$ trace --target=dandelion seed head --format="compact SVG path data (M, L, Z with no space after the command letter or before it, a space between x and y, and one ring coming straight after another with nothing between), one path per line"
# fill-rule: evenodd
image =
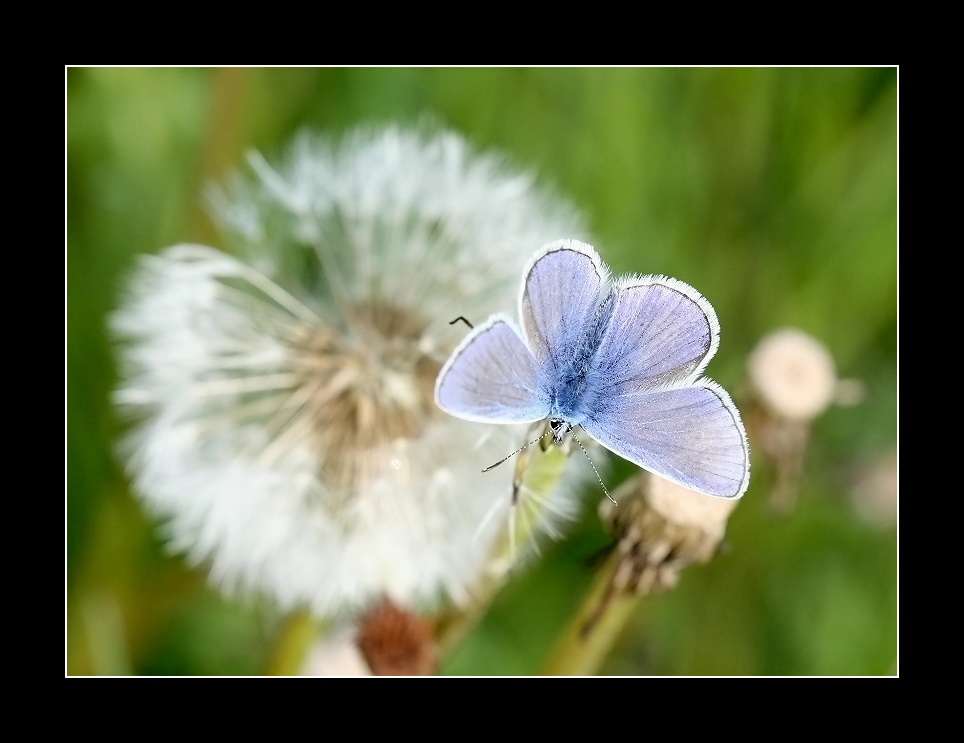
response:
M250 172L211 192L210 202L233 255L199 245L179 245L140 260L111 324L121 344L122 379L115 399L134 423L121 448L138 493L162 522L171 548L207 568L212 579L229 593L266 593L284 608L307 606L322 616L360 607L386 596L404 606L432 603L442 597L464 603L482 572L500 525L478 530L494 501L509 498L513 472L482 474L481 468L513 448L522 432L506 427L481 427L443 415L434 405L434 382L443 361L464 334L448 323L456 315L482 319L513 300L531 245L583 232L575 210L493 156L476 154L457 134L394 129L357 131L336 142L305 134L276 165L257 153L249 157Z
M768 334L757 344L747 361L747 371L750 382L762 402L779 415L796 420L810 420L822 413L833 401L837 379L833 359L825 346L808 334L794 328L784 328Z

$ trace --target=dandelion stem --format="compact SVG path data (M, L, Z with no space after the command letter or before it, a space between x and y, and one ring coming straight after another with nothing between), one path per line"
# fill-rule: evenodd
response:
M615 549L598 572L581 605L560 638L542 671L543 675L593 675L597 673L623 631L641 603L640 596L615 594L612 585L614 574L619 564L620 554Z
M297 675L301 672L307 652L318 632L318 626L307 611L300 610L293 613L287 618L279 631L276 643L267 661L266 670L267 675L282 676L292 676Z

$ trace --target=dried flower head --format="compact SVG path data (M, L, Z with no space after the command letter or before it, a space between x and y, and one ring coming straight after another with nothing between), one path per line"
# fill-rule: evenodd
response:
M137 420L123 448L138 494L164 520L172 548L210 566L212 578L225 589L265 593L285 608L307 606L322 616L368 604L384 595L408 607L446 595L463 601L482 570L498 530L478 527L497 499L508 505L512 472L481 474L479 462L493 461L516 442L516 431L484 429L440 413L433 403L433 384L442 362L465 331L448 323L458 315L481 319L513 298L519 273L534 245L582 231L574 210L492 156L477 155L456 134L392 129L357 132L337 142L302 136L279 167L252 154L252 172L211 196L217 218L236 257L200 245L180 245L140 261L112 325L122 342L123 379L116 401Z
M432 627L422 618L404 610L390 601L385 600L371 608L360 620L357 641L358 646L372 672L377 675L432 675L437 671L438 654Z
M769 333L760 340L748 357L746 370L748 403L746 407L748 433L761 452L773 464L775 479L770 501L775 511L788 512L795 503L809 439L812 420L819 416L836 400L839 386L833 359L826 347L815 338L796 328L784 328Z
M675 585L683 568L690 564L708 562L715 554L724 536L727 520L739 501L728 499L709 498L648 472L643 472L617 489L618 506L607 500L600 501L600 518L617 540L617 548L624 557L614 579L619 590L646 594L670 589Z
M897 525L898 511L898 453L895 447L859 464L849 491L849 499L859 516L866 522L880 529L888 529Z
M825 346L811 336L795 328L784 328L766 335L754 348L747 361L747 373L749 381L758 398L775 416L795 420L810 420L823 412L833 401L837 380L833 359Z
M622 484L613 494L616 502L606 499L601 500L599 507L600 519L615 540L614 549L607 561L608 578L596 602L584 616L580 630L584 639L594 630L617 598L631 595L642 596L667 591L675 587L684 568L693 563L706 563L715 555L724 536L727 519L740 500L713 498L686 488L647 471L642 471Z

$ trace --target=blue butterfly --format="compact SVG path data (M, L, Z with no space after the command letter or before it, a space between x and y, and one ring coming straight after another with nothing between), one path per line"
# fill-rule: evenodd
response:
M701 374L719 346L719 321L711 305L699 292L681 281L661 276L625 276L610 282L609 272L592 246L572 239L544 245L532 258L525 272L519 304L521 332L511 319L498 313L470 332L440 370L435 387L436 405L451 415L475 422L513 424L547 420L557 443L577 425L609 450L641 467L685 487L713 496L735 498L745 493L749 480L749 453L745 430L736 406L723 388Z

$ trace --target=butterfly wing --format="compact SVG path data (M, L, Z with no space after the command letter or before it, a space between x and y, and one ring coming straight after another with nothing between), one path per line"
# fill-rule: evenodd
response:
M738 411L727 393L715 383L699 376L719 345L719 324L713 307L692 287L673 279L649 276L630 279L617 284L612 314L592 365L593 394L587 399L582 424L586 431L614 453L687 488L721 497L738 497L745 492L749 478L749 457L745 430Z
M470 332L449 358L436 379L435 398L439 407L450 414L467 420L490 423L522 423L543 420L548 416L549 406L542 389L540 367L510 322L505 317L495 316Z
M702 295L684 282L661 276L645 276L625 279L617 283L612 313L593 362L593 374L609 386L631 381L641 388L653 389L677 385L696 378L716 352L719 344L719 323L714 309Z
M685 487L711 495L723 497L739 497L746 491L749 479L749 456L745 431L738 412L728 394L711 380L704 378L689 386L652 392L635 390L626 384L610 391L597 410L581 424L588 433L613 452L646 469Z
M600 287L607 277L607 271L593 247L574 240L564 240L548 244L535 255L526 270L520 302L520 318L525 341L536 360L547 375L554 378L571 364L595 318L600 299Z

